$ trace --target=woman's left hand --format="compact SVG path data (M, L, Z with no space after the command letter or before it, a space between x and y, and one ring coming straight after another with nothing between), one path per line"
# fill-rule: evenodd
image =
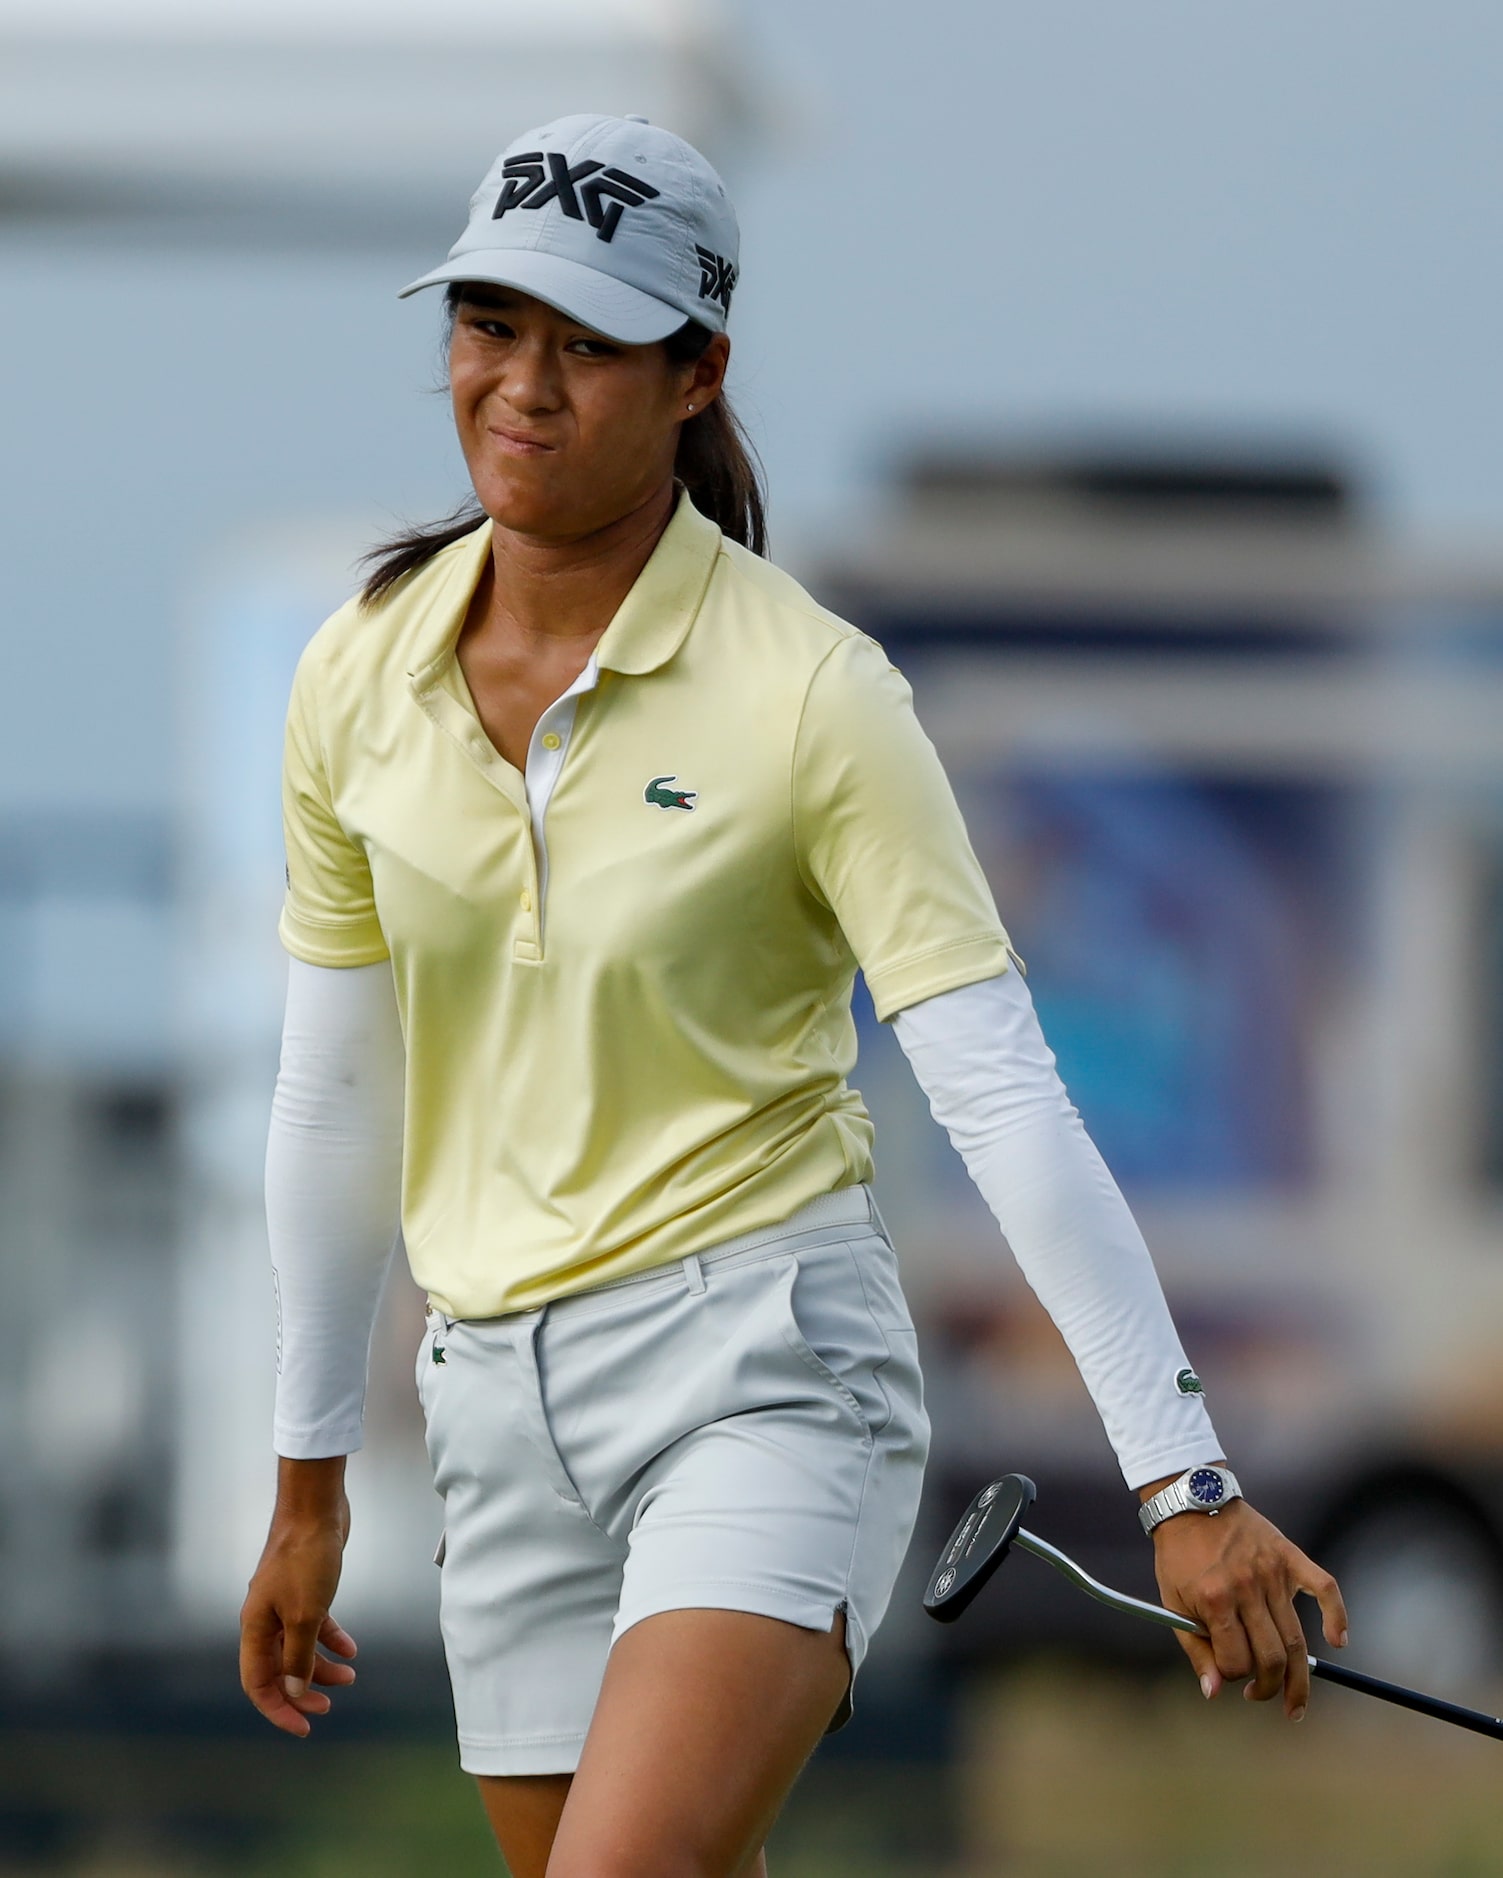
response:
M1347 1642L1347 1615L1337 1582L1245 1501L1238 1498L1214 1516L1189 1511L1167 1519L1154 1529L1155 1567L1162 1600L1170 1608L1196 1618L1210 1632L1208 1639L1177 1632L1208 1699L1217 1695L1225 1682L1249 1679L1243 1693L1248 1700L1269 1700L1282 1690L1285 1712L1292 1721L1302 1719L1308 1702L1310 1677L1305 1636L1292 1599L1300 1591L1314 1596L1320 1605L1326 1642L1339 1648Z

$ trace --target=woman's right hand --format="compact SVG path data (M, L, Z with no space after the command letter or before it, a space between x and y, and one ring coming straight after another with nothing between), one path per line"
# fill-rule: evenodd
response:
M355 1656L356 1643L330 1615L349 1529L349 1511L343 1488L343 1457L336 1461L281 1461L277 1504L267 1541L241 1610L240 1667L242 1686L250 1700L275 1727L299 1737L310 1734L310 1717L327 1713L331 1702L318 1686L345 1686L355 1681L355 1669L318 1652L320 1647L343 1659Z

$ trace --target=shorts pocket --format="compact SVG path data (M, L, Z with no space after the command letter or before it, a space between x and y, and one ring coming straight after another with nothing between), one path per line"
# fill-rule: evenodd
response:
M897 1256L885 1231L872 1233L852 1242L851 1250L857 1275L874 1321L884 1333L899 1332L912 1335L915 1327L900 1281Z
M783 1339L790 1349L831 1391L856 1420L868 1442L881 1432L892 1411L879 1374L891 1354L885 1335L874 1320L847 1244L816 1247L790 1256L780 1282Z

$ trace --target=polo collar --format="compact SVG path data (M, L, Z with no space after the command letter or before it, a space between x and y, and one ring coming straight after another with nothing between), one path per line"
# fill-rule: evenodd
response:
M672 518L649 559L599 641L594 652L599 669L640 676L665 664L683 643L703 602L723 538L717 525L695 509L686 492L681 492ZM451 661L464 618L491 549L492 525L488 519L444 554L442 564L410 599L414 617L413 654L409 674L414 692L420 696L434 689Z
M681 492L673 515L658 544L595 648L600 669L641 676L660 667L676 652L687 635L703 601L719 553L722 536L717 524L697 512L686 492Z

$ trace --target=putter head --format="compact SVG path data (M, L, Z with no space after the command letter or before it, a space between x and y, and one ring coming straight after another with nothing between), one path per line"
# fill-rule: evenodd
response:
M1034 1502L1037 1490L1032 1480L1020 1474L1007 1474L988 1484L973 1498L946 1545L932 1573L923 1598L923 1607L936 1622L953 1622L963 1614L1006 1556L1028 1507Z

